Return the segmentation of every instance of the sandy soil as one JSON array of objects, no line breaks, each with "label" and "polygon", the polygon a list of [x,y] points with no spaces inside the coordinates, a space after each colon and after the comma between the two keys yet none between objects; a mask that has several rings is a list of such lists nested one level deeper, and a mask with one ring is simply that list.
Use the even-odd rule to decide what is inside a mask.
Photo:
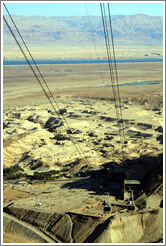
[{"label": "sandy soil", "polygon": [[[112,88],[110,87],[106,88],[102,86],[112,86],[110,79],[110,75],[107,64],[85,64],[83,65],[40,65],[39,67],[51,91],[55,97],[68,95],[81,96],[95,98],[97,97],[102,98],[112,98]],[[4,66],[4,89],[3,93],[4,103],[4,108],[12,105],[16,106],[30,104],[37,104],[46,103],[47,100],[39,84],[32,73],[32,72],[28,66]],[[163,79],[163,66],[161,62],[153,63],[145,62],[147,63],[129,63],[117,64],[119,85],[120,84],[135,82],[142,82],[146,81],[151,82],[161,82]],[[122,98],[127,99],[125,98],[140,100],[147,97],[147,99],[155,103],[161,103],[162,99],[162,84],[154,84],[156,85],[132,86],[120,86],[120,93]],[[150,97],[154,91],[154,97]]]},{"label": "sandy soil", "polygon": [[[35,59],[63,59],[107,59],[106,49],[105,46],[96,46],[96,48],[92,47],[67,47],[63,46],[41,47],[37,46],[39,47],[29,47],[32,54]],[[116,46],[115,49],[116,54],[116,58],[153,58],[151,57],[157,58],[161,58],[163,55],[163,48],[160,46]],[[10,48],[12,47],[4,47],[4,59],[12,60],[16,60],[23,59],[23,56],[18,48],[16,47]]]},{"label": "sandy soil", "polygon": [[[48,102],[40,87],[35,80],[27,66],[4,66],[4,89],[3,93],[4,107],[3,153],[4,167],[8,167],[18,163],[27,173],[32,174],[36,171],[46,171],[52,169],[60,170],[67,168],[67,173],[74,174],[81,171],[92,170],[99,170],[101,165],[109,161],[115,161],[119,164],[125,158],[134,159],[145,155],[154,157],[163,152],[162,138],[163,116],[163,105],[162,63],[137,63],[133,64],[118,64],[119,84],[131,82],[141,82],[143,81],[160,82],[152,85],[120,86],[120,92],[122,103],[122,109],[126,144],[123,146],[123,140],[119,135],[120,124],[116,121],[116,115],[115,106],[112,100],[113,96],[111,87],[99,87],[110,84],[108,68],[105,64],[100,65],[104,78],[102,82],[100,69],[97,64],[83,65],[44,65],[40,66],[42,72],[55,98],[59,108],[55,112]],[[79,181],[72,187],[73,179],[68,180],[59,179],[52,183],[22,184],[4,184],[4,205],[14,202],[17,206],[35,209],[43,211],[50,211],[61,213],[87,207],[97,203],[102,203],[104,198],[100,192],[94,192],[94,188],[100,191],[100,184],[96,184],[95,180],[83,179]],[[70,134],[67,133],[68,126],[65,121],[64,116],[72,131],[71,136],[80,146],[84,154],[85,160],[70,139]],[[63,116],[59,113],[59,109],[65,109]],[[43,203],[39,208],[35,205],[39,202]],[[115,202],[115,197],[110,198]]]},{"label": "sandy soil", "polygon": [[[19,162],[26,170],[30,172],[29,167],[25,162],[21,160],[25,154],[29,156],[28,161],[41,159],[43,164],[41,170],[49,166],[58,170],[73,161],[80,160],[80,164],[78,169],[85,164],[81,159],[77,149],[68,138],[71,137],[67,132],[68,126],[79,133],[72,134],[72,137],[78,141],[89,163],[94,163],[94,157],[96,167],[110,159],[114,160],[119,147],[118,141],[122,141],[119,135],[119,127],[122,127],[115,120],[117,116],[114,103],[112,101],[113,95],[111,87],[99,87],[110,84],[110,82],[101,83],[101,79],[98,75],[97,64],[91,65],[48,65],[40,67],[43,74],[48,82],[48,85],[55,98],[57,105],[52,101],[55,106],[56,114],[47,100],[40,87],[33,77],[30,70],[27,66],[4,66],[4,73],[4,165],[8,166]],[[138,156],[142,154],[155,152],[155,154],[162,151],[162,146],[157,139],[161,133],[155,130],[162,125],[162,83],[151,85],[120,86],[120,94],[122,102],[122,111],[125,122],[125,131],[127,143],[125,150],[127,157]],[[138,63],[136,64],[118,64],[119,78],[119,84],[135,81],[162,81],[162,63]],[[103,75],[108,79],[108,65],[102,64]],[[54,129],[47,123],[51,117],[53,121],[58,120]],[[66,139],[58,141],[56,138],[57,133],[64,135]],[[134,137],[135,133],[150,134],[148,137]],[[57,114],[59,109],[65,109],[67,110],[64,116]],[[111,135],[112,141],[106,140],[107,135]],[[139,146],[148,146],[146,149]],[[105,156],[101,151],[105,151]],[[142,124],[144,124],[151,124],[148,126]],[[50,123],[55,125],[55,122]],[[97,137],[98,142],[95,142]],[[120,154],[119,159],[122,158]]]},{"label": "sandy soil", "polygon": [[37,243],[41,243],[40,240],[32,240],[28,237],[27,237],[21,233],[17,231],[17,232],[14,230],[9,230],[11,231],[4,232],[3,235],[4,240],[3,243],[25,243],[23,244],[28,243],[32,243],[30,244]]},{"label": "sandy soil", "polygon": [[33,192],[29,191],[25,191],[24,189],[20,189],[14,186],[10,185],[4,184],[3,189],[3,198],[4,206],[5,206],[11,203],[21,199],[25,199],[31,197],[36,195]]},{"label": "sandy soil", "polygon": [[19,243],[54,243],[54,241],[52,240],[40,231],[35,229],[35,227],[24,222],[15,218],[15,217],[5,213],[3,213],[4,223],[4,234],[3,232],[4,243],[14,243],[12,242]]},{"label": "sandy soil", "polygon": [[[92,187],[96,186],[94,181],[89,182],[89,179],[81,179],[79,183],[78,187],[71,189],[65,188],[65,185],[73,182],[74,179],[68,180],[64,179],[60,179],[53,182],[43,183],[45,182],[39,182],[35,184],[31,185],[17,185],[17,186],[12,193],[9,188],[8,190],[11,200],[13,195],[13,200],[15,205],[21,207],[38,210],[40,211],[62,213],[62,214],[69,211],[76,211],[74,210],[79,209],[98,203],[102,203],[104,200],[104,194],[103,196],[95,194],[95,192],[84,189],[79,188],[81,184],[92,188]],[[18,196],[18,192],[22,193],[22,198]],[[5,202],[7,202],[6,195],[4,193]],[[39,203],[42,203],[41,207],[36,205]],[[17,201],[16,201],[14,196],[17,196]],[[10,185],[12,188],[16,186]],[[99,212],[103,213],[103,209]],[[31,192],[34,196],[32,198]],[[113,198],[112,196],[113,201],[115,201]],[[27,195],[29,192],[29,196]],[[80,194],[81,191],[81,196]]]}]

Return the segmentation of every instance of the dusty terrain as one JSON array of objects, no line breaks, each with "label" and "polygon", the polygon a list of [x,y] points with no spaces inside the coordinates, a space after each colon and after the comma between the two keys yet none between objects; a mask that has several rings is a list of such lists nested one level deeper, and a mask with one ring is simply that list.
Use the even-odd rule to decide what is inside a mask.
[{"label": "dusty terrain", "polygon": [[[163,106],[162,63],[148,63],[118,64],[119,84],[137,82],[137,85],[125,86],[120,86],[120,91],[124,123],[125,141],[119,136],[120,122],[117,122],[111,87],[103,87],[110,85],[108,66],[102,63],[98,68],[98,64],[78,65],[41,65],[40,68],[56,100],[56,113],[47,100],[40,87],[27,66],[4,66],[4,87],[3,98],[4,102],[3,163],[5,168],[17,164],[22,167],[27,174],[32,175],[36,171],[41,172],[56,169],[67,176],[60,175],[55,181],[38,181],[29,183],[23,179],[22,183],[18,183],[13,180],[4,182],[4,207],[11,207],[10,213],[15,215],[19,220],[21,215],[24,221],[33,224],[23,216],[31,210],[46,213],[58,213],[69,217],[69,221],[79,221],[74,216],[66,213],[81,213],[107,219],[103,213],[104,191],[111,191],[109,186],[103,187],[103,182],[101,178],[80,177],[79,174],[91,171],[96,172],[104,167],[102,165],[111,161],[120,164],[125,160],[138,160],[144,157],[152,158],[154,164],[156,159],[163,151],[162,139],[163,123]],[[146,197],[149,210],[144,215],[136,214],[135,227],[141,220],[147,223],[141,225],[142,237],[136,236],[135,242],[153,242],[162,238],[162,210],[159,206],[162,199],[162,188],[156,193],[150,192]],[[114,231],[113,227],[122,228],[123,223],[127,225],[128,214],[124,214],[122,219],[115,217],[111,236],[110,232],[111,228],[103,229],[94,236],[95,227],[82,238],[77,233],[66,237],[67,242],[127,242],[125,236],[128,232],[122,230],[120,240]],[[22,242],[23,238],[9,238],[9,228],[4,225],[4,242]],[[54,233],[61,224],[59,221],[53,230],[50,224],[51,232],[58,238],[50,237],[54,240],[64,242],[65,235]],[[151,231],[146,226],[151,220],[156,221]],[[162,184],[161,174],[156,174],[157,180],[153,181]],[[116,205],[117,201],[112,193],[110,201]],[[148,85],[138,84],[145,81],[156,83]],[[153,238],[149,238],[153,230],[157,231]],[[156,215],[152,220],[151,213]],[[96,226],[101,223],[97,219]],[[24,212],[18,209],[25,208]],[[153,183],[154,189],[158,187]],[[129,240],[133,242],[132,235]],[[35,205],[41,202],[41,206]],[[118,212],[116,206],[114,212]],[[153,211],[154,207],[159,210]],[[123,205],[121,198],[119,202]],[[145,238],[145,234],[150,235]],[[70,134],[68,126],[70,126]]]},{"label": "dusty terrain", "polygon": [[[29,48],[35,60],[38,59],[46,59],[44,60],[50,59],[48,60],[55,59],[59,59],[63,60],[68,59],[107,59],[107,56],[105,46],[96,46],[95,50],[93,46],[82,47],[77,46],[75,47],[71,46],[70,48],[66,46],[59,45],[46,47],[39,47],[39,43],[37,46],[33,46]],[[120,59],[125,58],[162,58],[163,56],[163,50],[162,46],[117,46],[116,44],[115,50],[116,54],[116,58]],[[19,60],[24,59],[23,55],[22,54],[18,48],[15,48],[15,45],[12,47],[5,47],[4,50],[3,54],[4,60]],[[14,42],[13,40],[13,44],[16,44]]]},{"label": "dusty terrain", "polygon": [[[44,76],[48,85],[56,99],[60,96],[63,97],[77,96],[93,98],[112,98],[112,87],[105,88],[104,86],[111,86],[110,75],[108,68],[108,64],[69,64],[67,65],[39,65],[41,72]],[[4,66],[4,78],[3,105],[4,109],[14,106],[20,106],[33,105],[47,104],[47,100],[40,86],[28,66]],[[153,62],[151,63],[147,62],[145,63],[119,63],[117,64],[119,84],[122,84],[135,82],[137,83],[146,81],[151,82],[163,82],[163,64],[160,62]],[[150,104],[159,105],[162,101],[162,84],[153,84],[155,85],[133,86],[121,86],[120,89],[121,96],[122,98],[140,102],[144,100],[150,101]],[[63,103],[59,108],[63,107]],[[154,93],[153,98],[152,93]]]}]

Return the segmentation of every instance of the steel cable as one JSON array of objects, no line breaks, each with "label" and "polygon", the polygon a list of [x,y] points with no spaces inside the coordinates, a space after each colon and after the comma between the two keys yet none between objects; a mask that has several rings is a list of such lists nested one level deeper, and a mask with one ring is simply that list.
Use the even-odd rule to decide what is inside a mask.
[{"label": "steel cable", "polygon": [[104,88],[104,91],[107,99],[107,93],[104,82],[104,79],[100,63],[98,57],[97,49],[95,41],[94,34],[92,29],[92,25],[90,19],[90,17],[88,11],[87,5],[85,2],[85,6],[87,15],[90,28],[91,32],[91,35],[95,51],[96,57],[96,58],[98,61],[98,65],[100,73],[100,74]]},{"label": "steel cable", "polygon": [[[45,95],[48,99],[56,114],[57,112],[56,108],[55,108],[53,103],[50,98],[52,98],[58,109],[59,111],[60,109],[51,92],[47,84],[38,67],[36,63],[23,38],[15,23],[13,19],[12,20],[12,21],[18,32],[20,37],[24,44],[37,69],[48,90],[50,94],[51,95],[48,95],[45,89],[37,75],[27,56],[22,48],[15,35],[5,17],[3,15],[3,18],[13,37],[18,46],[22,53],[30,68],[34,75],[41,87]],[[68,123],[63,115],[62,116],[62,117],[65,122],[67,126],[70,131],[69,132],[70,138],[73,143],[76,147],[77,150],[81,155],[83,159],[87,166],[89,164],[80,146],[76,140],[75,140],[72,135],[71,137],[72,131]],[[6,7],[5,4],[3,4],[5,7],[8,13],[10,14]],[[10,17],[12,15],[9,15],[9,16]]]},{"label": "steel cable", "polygon": [[123,140],[125,144],[125,137],[124,128],[124,124],[122,112],[121,100],[119,87],[119,83],[117,70],[116,59],[115,54],[114,41],[113,37],[112,24],[110,10],[109,2],[107,5],[108,6],[109,20],[110,25],[111,37],[113,52],[114,61],[115,71],[116,83],[117,87],[117,91],[119,106],[121,120],[122,130]]},{"label": "steel cable", "polygon": [[[121,141],[122,146],[122,150],[123,150],[125,141],[124,124],[124,122],[122,114],[121,101],[119,87],[118,79],[116,62],[115,55],[114,43],[113,38],[112,26],[111,19],[109,3],[108,6],[109,25],[110,31],[111,41],[110,41],[107,22],[106,12],[104,4],[105,3],[101,4],[100,2],[100,6],[102,18],[104,33],[106,47],[108,60],[109,68],[110,72],[110,76],[112,85],[114,102],[115,103],[115,107],[117,118],[117,120],[119,124],[119,133]],[[113,68],[111,52],[111,47],[110,42],[112,44],[113,54],[114,66]],[[114,70],[115,72],[115,77],[114,74]],[[115,85],[115,81],[116,79],[116,83]]]},{"label": "steel cable", "polygon": [[113,94],[113,98],[115,106],[116,114],[118,119],[119,119],[117,106],[116,97],[114,83],[112,70],[111,63],[110,48],[108,47],[110,47],[108,38],[109,38],[108,34],[108,30],[106,24],[106,20],[104,10],[102,6],[102,4],[100,4],[101,11],[102,17],[103,26],[104,32],[105,41],[107,54],[108,60],[109,69],[110,75],[112,86]]}]

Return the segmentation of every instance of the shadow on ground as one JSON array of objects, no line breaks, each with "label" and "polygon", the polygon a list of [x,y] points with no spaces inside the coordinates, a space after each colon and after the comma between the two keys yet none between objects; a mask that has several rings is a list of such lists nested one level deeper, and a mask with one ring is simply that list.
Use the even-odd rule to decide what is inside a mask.
[{"label": "shadow on ground", "polygon": [[158,186],[162,184],[163,180],[163,153],[155,157],[147,156],[131,160],[127,159],[123,165],[120,165],[114,162],[105,163],[100,170],[88,171],[83,173],[79,173],[80,176],[84,176],[84,178],[67,183],[61,187],[63,188],[74,189],[84,189],[89,190],[92,194],[96,194],[100,195],[106,193],[104,192],[109,192],[110,195],[115,196],[119,199],[123,198],[124,188],[124,179],[135,180],[140,180],[140,192],[144,192],[146,194],[151,194]]}]

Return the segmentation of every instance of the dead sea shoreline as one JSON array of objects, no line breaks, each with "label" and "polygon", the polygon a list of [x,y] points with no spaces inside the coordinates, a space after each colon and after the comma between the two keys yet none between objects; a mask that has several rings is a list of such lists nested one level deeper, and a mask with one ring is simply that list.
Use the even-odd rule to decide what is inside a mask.
[{"label": "dead sea shoreline", "polygon": [[[36,59],[35,62],[38,65],[46,65],[63,64],[76,64],[74,65],[81,64],[93,64],[100,63],[100,64],[104,63],[108,63],[108,59],[63,59],[54,59],[50,60],[50,59],[45,60],[47,59],[39,60],[41,59]],[[116,59],[116,63],[136,63],[152,62],[163,62],[163,59],[159,57],[159,58],[152,57],[150,58],[121,58]],[[27,62],[23,59],[19,60],[4,60],[3,63],[4,66],[9,65],[27,65]],[[33,62],[30,61],[30,62],[33,66]]]}]

